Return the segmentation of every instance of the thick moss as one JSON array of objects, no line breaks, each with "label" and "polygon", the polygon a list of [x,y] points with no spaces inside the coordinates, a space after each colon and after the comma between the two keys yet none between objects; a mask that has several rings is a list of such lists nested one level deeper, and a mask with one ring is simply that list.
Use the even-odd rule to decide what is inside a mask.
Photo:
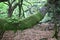
[{"label": "thick moss", "polygon": [[[33,25],[37,24],[42,18],[42,16],[39,12],[38,14],[35,14],[29,17],[19,21],[15,19],[13,21],[12,20],[9,21],[12,21],[12,22],[8,22],[9,20],[0,20],[0,29],[5,30],[22,30],[33,27]],[[16,21],[18,22],[13,22],[15,21]]]},{"label": "thick moss", "polygon": [[42,15],[40,14],[36,14],[34,15],[33,15],[21,21],[20,20],[20,25],[19,29],[23,29],[22,30],[24,29],[34,27],[32,26],[36,24],[42,19]]}]

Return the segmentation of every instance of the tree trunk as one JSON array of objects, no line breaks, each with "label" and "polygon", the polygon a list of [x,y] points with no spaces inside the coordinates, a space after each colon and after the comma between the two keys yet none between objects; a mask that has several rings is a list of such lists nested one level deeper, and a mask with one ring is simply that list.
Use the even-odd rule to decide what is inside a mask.
[{"label": "tree trunk", "polygon": [[5,31],[1,30],[0,31],[0,40],[1,40]]},{"label": "tree trunk", "polygon": [[13,3],[11,3],[8,1],[9,6],[8,4],[9,8],[8,9],[8,17],[11,17],[15,8],[17,7],[18,3],[16,3],[16,4],[12,6]]},{"label": "tree trunk", "polygon": [[[55,37],[58,40],[58,31],[59,31],[59,25],[56,24],[60,24],[60,22],[59,22],[60,21],[59,15],[58,15],[60,12],[58,8],[60,8],[60,7],[58,7],[60,4],[58,4],[60,2],[59,0],[48,0],[48,3],[47,3],[48,4],[47,7],[48,7],[48,11],[49,13],[52,12],[53,13],[53,18],[52,18],[55,25],[54,29],[55,33],[53,37]],[[59,13],[57,12],[58,9]],[[59,20],[59,21],[58,21]]]},{"label": "tree trunk", "polygon": [[8,17],[11,17],[13,12],[12,7],[12,5],[9,5],[8,13]]},{"label": "tree trunk", "polygon": [[[18,2],[19,6],[18,4],[19,8],[19,18],[21,16],[21,12],[23,1],[24,0],[19,0],[19,4]],[[20,3],[21,3],[21,4],[20,5]]]}]

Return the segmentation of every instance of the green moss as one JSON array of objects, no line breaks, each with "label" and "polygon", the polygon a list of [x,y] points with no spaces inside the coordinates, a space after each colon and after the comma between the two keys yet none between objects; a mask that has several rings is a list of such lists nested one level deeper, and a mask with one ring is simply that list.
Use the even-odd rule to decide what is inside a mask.
[{"label": "green moss", "polygon": [[42,18],[41,14],[36,14],[34,15],[29,17],[24,20],[20,21],[20,25],[19,29],[23,30],[24,29],[33,27],[33,25],[37,24]]},{"label": "green moss", "polygon": [[[29,17],[19,21],[15,19],[16,20],[12,21],[12,20],[10,20],[12,22],[9,22],[9,20],[1,20],[0,21],[0,29],[5,30],[22,30],[33,27],[33,25],[37,24],[42,18],[42,16],[40,13],[36,14],[35,14]],[[16,21],[18,22],[13,22]]]}]

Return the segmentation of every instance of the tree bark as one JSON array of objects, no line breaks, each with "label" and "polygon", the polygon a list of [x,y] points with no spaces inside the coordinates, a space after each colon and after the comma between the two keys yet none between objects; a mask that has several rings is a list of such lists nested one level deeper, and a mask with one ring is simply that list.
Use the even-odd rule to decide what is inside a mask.
[{"label": "tree bark", "polygon": [[19,0],[18,5],[19,3],[18,7],[19,5],[19,18],[21,16],[21,12],[23,1],[24,0],[19,1],[21,0]]},{"label": "tree bark", "polygon": [[8,17],[11,17],[13,12],[16,7],[17,7],[18,3],[16,3],[13,7],[12,5],[14,1],[15,3],[15,0],[11,3],[8,1],[8,7],[9,5],[8,12]]}]

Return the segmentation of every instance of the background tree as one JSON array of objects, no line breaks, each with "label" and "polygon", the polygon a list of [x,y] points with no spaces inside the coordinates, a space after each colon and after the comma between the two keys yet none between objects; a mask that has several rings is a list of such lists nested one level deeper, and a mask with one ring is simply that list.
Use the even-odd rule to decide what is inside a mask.
[{"label": "background tree", "polygon": [[55,33],[53,37],[54,37],[58,40],[58,35],[60,23],[60,17],[59,19],[60,15],[60,2],[59,4],[60,0],[47,0],[47,5],[49,14],[51,11],[53,14],[53,18],[52,19],[55,25],[54,28]]},{"label": "background tree", "polygon": [[8,17],[11,17],[14,10],[17,6],[19,4],[15,3],[13,6],[13,4],[16,0],[11,1],[13,0],[8,0],[8,7],[9,5],[8,12]]},{"label": "background tree", "polygon": [[22,6],[23,2],[23,0],[18,0],[18,4],[19,10],[19,16],[20,18]]}]

